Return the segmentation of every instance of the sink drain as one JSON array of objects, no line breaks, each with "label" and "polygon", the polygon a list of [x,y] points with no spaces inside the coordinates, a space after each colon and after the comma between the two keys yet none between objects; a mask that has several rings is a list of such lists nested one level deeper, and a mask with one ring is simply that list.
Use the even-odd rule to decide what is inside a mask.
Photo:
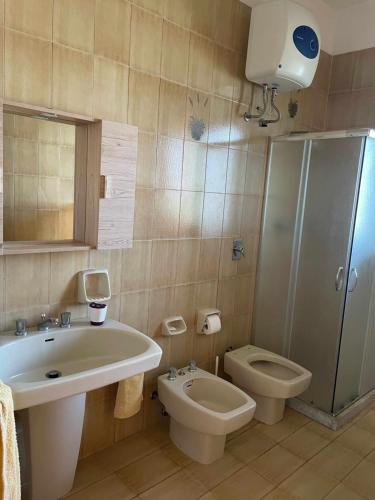
[{"label": "sink drain", "polygon": [[62,376],[62,373],[60,371],[56,370],[50,370],[45,374],[46,378],[53,379],[58,378]]}]

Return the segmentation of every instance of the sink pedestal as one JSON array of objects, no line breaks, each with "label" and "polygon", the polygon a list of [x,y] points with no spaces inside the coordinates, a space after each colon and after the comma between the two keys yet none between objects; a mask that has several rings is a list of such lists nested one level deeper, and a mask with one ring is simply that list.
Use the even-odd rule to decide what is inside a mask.
[{"label": "sink pedestal", "polygon": [[84,393],[37,406],[28,409],[29,443],[29,457],[31,465],[31,500],[56,500],[69,492],[72,487],[79,453],[84,415],[86,394]]}]

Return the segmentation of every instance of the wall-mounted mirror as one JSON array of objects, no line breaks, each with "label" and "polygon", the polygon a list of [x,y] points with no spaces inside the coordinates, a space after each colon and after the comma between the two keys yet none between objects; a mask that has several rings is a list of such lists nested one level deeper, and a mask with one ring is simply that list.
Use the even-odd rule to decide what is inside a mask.
[{"label": "wall-mounted mirror", "polygon": [[74,201],[75,135],[76,125],[29,116],[24,116],[10,112],[4,112],[4,241],[52,241],[73,239]]}]

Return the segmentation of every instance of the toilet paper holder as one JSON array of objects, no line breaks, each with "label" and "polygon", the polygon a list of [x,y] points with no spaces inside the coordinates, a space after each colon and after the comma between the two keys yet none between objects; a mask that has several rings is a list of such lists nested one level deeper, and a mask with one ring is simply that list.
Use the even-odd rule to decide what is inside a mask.
[{"label": "toilet paper holder", "polygon": [[206,308],[208,309],[203,309],[197,312],[197,333],[200,334],[207,334],[213,333],[215,332],[211,332],[209,333],[207,330],[207,321],[210,316],[219,316],[219,320],[221,317],[221,311],[215,308]]}]

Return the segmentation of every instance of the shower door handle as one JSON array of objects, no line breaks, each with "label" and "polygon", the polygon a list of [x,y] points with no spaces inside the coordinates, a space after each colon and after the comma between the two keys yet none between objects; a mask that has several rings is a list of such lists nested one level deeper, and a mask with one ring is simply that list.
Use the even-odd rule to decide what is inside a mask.
[{"label": "shower door handle", "polygon": [[336,291],[341,291],[343,286],[343,281],[344,267],[342,266],[340,266],[337,271],[336,276],[335,283],[335,287]]},{"label": "shower door handle", "polygon": [[348,285],[348,292],[353,292],[356,288],[358,281],[358,273],[356,268],[351,268],[349,276]]}]

